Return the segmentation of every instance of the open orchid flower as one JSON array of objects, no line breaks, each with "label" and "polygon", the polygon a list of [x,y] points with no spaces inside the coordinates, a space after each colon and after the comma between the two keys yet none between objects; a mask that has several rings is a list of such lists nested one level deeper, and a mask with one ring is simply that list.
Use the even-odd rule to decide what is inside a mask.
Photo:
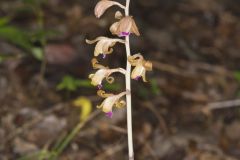
[{"label": "open orchid flower", "polygon": [[94,12],[95,10],[95,15],[98,19],[99,18],[104,14],[106,10],[112,6],[116,5],[120,7],[121,8],[126,9],[124,8],[126,7],[121,4],[115,1],[106,0],[102,0],[98,2],[96,6]]},{"label": "open orchid flower", "polygon": [[110,28],[111,33],[115,35],[118,35],[120,37],[124,37],[128,36],[132,33],[137,34],[135,35],[140,36],[140,34],[137,26],[134,20],[131,16],[122,17],[120,13],[118,11],[115,15],[115,18],[120,19],[118,22],[113,23],[111,27]]},{"label": "open orchid flower", "polygon": [[143,81],[146,82],[147,82],[146,77],[146,71],[151,71],[152,69],[152,63],[149,61],[144,60],[143,56],[140,54],[136,54],[132,56],[129,56],[128,59],[129,63],[133,66],[135,66],[135,67],[132,72],[131,74],[131,78],[137,80],[142,77]]},{"label": "open orchid flower", "polygon": [[94,74],[90,74],[89,77],[91,80],[91,84],[98,87],[98,89],[101,89],[102,87],[102,82],[105,78],[108,83],[112,83],[114,82],[114,78],[110,76],[112,73],[119,72],[123,74],[124,74],[127,72],[122,68],[109,69],[108,67],[101,66],[103,65],[98,64],[98,62],[95,58],[93,59],[92,60],[92,64],[94,69],[98,69],[96,73]]},{"label": "open orchid flower", "polygon": [[111,54],[113,52],[113,48],[112,48],[117,42],[121,43],[125,43],[125,41],[121,39],[115,39],[104,37],[99,37],[94,40],[87,40],[85,41],[89,44],[92,44],[97,42],[94,53],[94,57],[95,55],[96,57],[101,54],[103,55],[103,58],[105,58],[106,54]]},{"label": "open orchid flower", "polygon": [[124,100],[120,100],[124,95],[128,94],[128,91],[126,91],[116,95],[112,94],[106,94],[105,91],[101,90],[100,90],[96,93],[101,97],[106,99],[100,104],[102,105],[97,106],[97,108],[101,108],[103,112],[105,112],[108,117],[112,118],[113,112],[112,113],[113,107],[121,108],[125,106],[126,102]]}]

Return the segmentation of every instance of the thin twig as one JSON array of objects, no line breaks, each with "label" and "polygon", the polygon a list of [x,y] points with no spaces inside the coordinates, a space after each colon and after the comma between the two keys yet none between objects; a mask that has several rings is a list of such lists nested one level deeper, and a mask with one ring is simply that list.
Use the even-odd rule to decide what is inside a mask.
[{"label": "thin twig", "polygon": [[207,106],[208,109],[211,110],[219,109],[228,108],[236,107],[240,106],[240,99],[237,99],[233,100],[219,102],[209,103]]}]

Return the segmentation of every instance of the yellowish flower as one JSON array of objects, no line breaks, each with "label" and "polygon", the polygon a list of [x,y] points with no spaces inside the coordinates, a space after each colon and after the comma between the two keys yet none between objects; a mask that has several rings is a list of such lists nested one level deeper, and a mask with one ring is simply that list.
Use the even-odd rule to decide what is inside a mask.
[{"label": "yellowish flower", "polygon": [[122,17],[119,13],[118,11],[115,16],[115,17],[119,19],[119,18],[121,19],[117,22],[113,23],[111,27],[110,28],[111,33],[115,35],[119,35],[117,36],[122,37],[128,36],[132,33],[137,34],[135,35],[140,36],[140,34],[137,26],[133,18],[131,17],[133,16],[127,16],[122,18]]},{"label": "yellowish flower", "polygon": [[125,41],[121,39],[115,39],[104,37],[99,37],[94,40],[87,40],[85,41],[89,44],[92,44],[97,42],[96,47],[95,45],[94,56],[98,57],[101,53],[103,56],[104,59],[106,55],[107,54],[111,54],[113,52],[113,48],[112,48],[117,42],[121,43],[125,43]]},{"label": "yellowish flower", "polygon": [[95,8],[94,13],[95,11],[95,16],[98,18],[100,18],[105,12],[109,7],[116,5],[120,7],[121,8],[126,9],[124,8],[126,7],[121,4],[115,1],[106,0],[102,0],[98,2]]},{"label": "yellowish flower", "polygon": [[93,68],[98,69],[96,73],[94,74],[90,74],[89,77],[91,80],[91,84],[95,86],[98,86],[98,89],[101,89],[102,87],[102,82],[105,78],[106,79],[108,83],[112,83],[114,82],[114,78],[110,76],[112,73],[119,72],[123,74],[127,73],[126,72],[123,68],[110,69],[107,67],[101,66],[103,65],[98,64],[98,62],[95,58],[91,60],[93,61],[92,62]]},{"label": "yellowish flower", "polygon": [[105,112],[107,116],[111,118],[113,113],[113,111],[112,113],[113,107],[121,108],[125,106],[126,102],[124,100],[120,100],[121,98],[127,94],[129,93],[127,91],[116,95],[112,94],[106,94],[105,91],[100,90],[96,93],[101,97],[106,99],[100,104],[102,105],[98,105],[97,108],[101,108],[103,112]]},{"label": "yellowish flower", "polygon": [[132,56],[129,56],[128,59],[129,63],[133,66],[135,66],[135,67],[132,72],[131,74],[131,78],[137,80],[142,77],[143,81],[146,82],[147,82],[146,77],[146,71],[151,71],[152,69],[152,63],[149,61],[144,60],[143,56],[140,54],[136,54]]}]

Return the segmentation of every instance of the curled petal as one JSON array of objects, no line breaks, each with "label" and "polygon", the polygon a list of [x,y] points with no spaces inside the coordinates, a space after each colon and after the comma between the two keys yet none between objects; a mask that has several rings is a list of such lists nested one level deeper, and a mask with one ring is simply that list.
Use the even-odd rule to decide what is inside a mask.
[{"label": "curled petal", "polygon": [[98,18],[100,18],[104,13],[107,9],[114,5],[116,5],[122,8],[126,8],[124,6],[117,2],[108,0],[102,0],[98,2],[95,8],[94,13],[95,11],[95,16]]},{"label": "curled petal", "polygon": [[91,60],[93,68],[96,69],[106,69],[109,68],[104,66],[100,64],[99,64],[98,60],[95,58],[94,58]]},{"label": "curled petal", "polygon": [[98,90],[97,93],[97,95],[103,98],[106,98],[112,96],[114,94],[108,94],[104,91],[102,90]]},{"label": "curled petal", "polygon": [[95,107],[99,109],[102,108],[102,103],[101,105],[98,105]]},{"label": "curled petal", "polygon": [[118,100],[115,104],[117,108],[121,108],[125,106],[126,104],[127,103],[123,100],[119,101]]},{"label": "curled petal", "polygon": [[142,55],[140,54],[136,54],[132,56],[129,56],[128,59],[129,63],[133,66],[135,66],[143,62],[143,60],[144,60]]},{"label": "curled petal", "polygon": [[111,84],[114,82],[114,78],[112,77],[106,77],[106,81]]}]

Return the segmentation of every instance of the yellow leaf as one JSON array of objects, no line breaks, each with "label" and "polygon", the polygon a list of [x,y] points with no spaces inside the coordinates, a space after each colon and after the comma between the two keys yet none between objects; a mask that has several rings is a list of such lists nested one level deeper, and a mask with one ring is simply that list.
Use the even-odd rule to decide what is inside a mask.
[{"label": "yellow leaf", "polygon": [[81,109],[80,120],[82,121],[86,119],[88,117],[92,110],[92,104],[90,100],[88,98],[84,97],[80,97],[76,99],[73,101],[73,105],[76,107],[79,107]]}]

